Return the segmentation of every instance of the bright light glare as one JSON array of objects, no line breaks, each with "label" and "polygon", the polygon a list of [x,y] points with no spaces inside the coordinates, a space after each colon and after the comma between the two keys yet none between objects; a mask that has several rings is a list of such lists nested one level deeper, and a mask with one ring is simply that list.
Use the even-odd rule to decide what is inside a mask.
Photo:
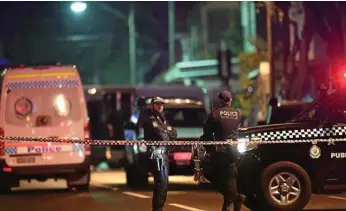
[{"label": "bright light glare", "polygon": [[87,7],[87,4],[82,2],[75,2],[73,3],[72,3],[70,7],[73,12],[80,13],[85,11]]},{"label": "bright light glare", "polygon": [[91,94],[95,94],[97,92],[96,88],[90,88],[92,89],[88,89],[88,93]]},{"label": "bright light glare", "polygon": [[247,140],[245,139],[238,139],[238,143],[237,148],[239,153],[243,153],[246,152],[247,148]]},{"label": "bright light glare", "polygon": [[69,113],[69,107],[68,102],[63,95],[58,95],[55,99],[54,101],[54,105],[56,109],[59,116],[67,116]]},{"label": "bright light glare", "polygon": [[346,79],[346,73],[345,71],[344,76]]}]

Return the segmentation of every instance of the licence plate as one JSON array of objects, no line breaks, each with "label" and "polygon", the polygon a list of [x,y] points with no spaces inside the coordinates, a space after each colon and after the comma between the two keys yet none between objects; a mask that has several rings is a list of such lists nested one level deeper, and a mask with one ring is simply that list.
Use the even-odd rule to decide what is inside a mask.
[{"label": "licence plate", "polygon": [[191,164],[191,161],[189,160],[177,160],[176,163],[176,165],[181,166],[187,166]]},{"label": "licence plate", "polygon": [[19,164],[30,163],[34,163],[35,161],[35,157],[21,157],[17,158],[17,163]]}]

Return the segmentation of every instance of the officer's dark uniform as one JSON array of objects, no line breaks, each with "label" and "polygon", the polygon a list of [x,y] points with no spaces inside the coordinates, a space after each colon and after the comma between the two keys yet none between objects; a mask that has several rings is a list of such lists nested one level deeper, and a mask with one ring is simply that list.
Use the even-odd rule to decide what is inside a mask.
[{"label": "officer's dark uniform", "polygon": [[[228,211],[233,201],[234,211],[240,211],[242,202],[244,200],[242,196],[238,194],[236,181],[237,173],[236,162],[239,154],[232,147],[223,145],[225,146],[206,146],[207,153],[210,154],[210,159],[203,163],[204,175],[216,188],[224,197],[224,201],[222,211]],[[241,121],[241,113],[237,110],[234,109],[229,105],[231,101],[231,95],[228,91],[224,91],[218,94],[222,107],[215,110],[210,113],[204,127],[204,133],[200,140],[208,141],[213,140],[218,141],[222,141],[228,138],[236,138],[238,133],[238,128]]]},{"label": "officer's dark uniform", "polygon": [[[153,147],[149,147],[148,155],[149,157],[149,164],[151,172],[154,178],[154,186],[152,203],[153,211],[162,211],[166,200],[168,185],[168,153],[166,146],[155,146]],[[169,126],[164,117],[161,113],[153,108],[151,113],[150,113],[143,126],[144,130],[144,140],[163,141],[172,141],[176,139],[177,135],[176,130]],[[158,97],[154,97],[151,102],[153,104],[164,104],[163,99]]]}]

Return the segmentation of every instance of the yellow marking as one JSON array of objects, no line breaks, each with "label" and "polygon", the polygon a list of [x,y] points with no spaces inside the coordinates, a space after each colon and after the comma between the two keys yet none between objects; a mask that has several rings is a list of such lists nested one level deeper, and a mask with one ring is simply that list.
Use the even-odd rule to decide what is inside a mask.
[{"label": "yellow marking", "polygon": [[11,79],[18,78],[27,78],[44,77],[50,77],[67,76],[74,76],[77,74],[74,72],[53,72],[51,73],[36,73],[20,74],[14,75],[10,75],[7,77]]}]

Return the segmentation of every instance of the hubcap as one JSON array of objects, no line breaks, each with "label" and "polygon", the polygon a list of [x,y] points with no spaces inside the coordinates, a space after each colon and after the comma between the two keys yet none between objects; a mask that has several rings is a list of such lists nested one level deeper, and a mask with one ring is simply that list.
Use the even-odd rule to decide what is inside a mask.
[{"label": "hubcap", "polygon": [[300,182],[296,176],[290,173],[286,172],[281,172],[274,176],[271,180],[269,184],[269,192],[272,200],[273,200],[280,205],[282,205],[286,206],[291,204],[295,202],[299,197],[301,193],[301,186]]}]

